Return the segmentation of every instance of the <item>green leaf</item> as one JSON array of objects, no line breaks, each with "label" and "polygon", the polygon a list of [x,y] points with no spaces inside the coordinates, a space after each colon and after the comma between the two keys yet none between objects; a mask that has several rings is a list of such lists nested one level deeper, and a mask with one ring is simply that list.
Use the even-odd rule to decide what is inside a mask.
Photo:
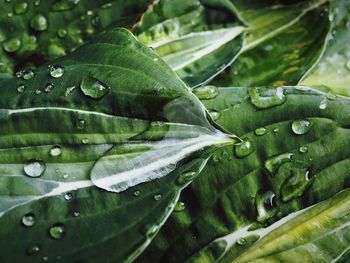
[{"label": "green leaf", "polygon": [[234,61],[242,45],[242,33],[245,29],[237,23],[232,15],[225,12],[203,6],[198,0],[186,1],[178,5],[174,6],[173,1],[166,0],[162,0],[148,10],[139,24],[134,28],[140,41],[154,48],[158,55],[173,68],[186,84],[192,87],[197,86],[209,80],[218,74]]},{"label": "green leaf", "polygon": [[[191,185],[182,192],[180,199],[182,210],[172,214],[151,245],[142,256],[142,262],[180,262],[187,260],[216,239],[235,232],[239,233],[246,226],[251,225],[252,230],[266,227],[291,213],[305,208],[331,197],[338,192],[350,186],[349,173],[350,158],[349,132],[350,123],[349,112],[350,101],[347,97],[334,96],[305,87],[285,87],[276,89],[256,88],[236,88],[219,88],[219,93],[214,99],[202,100],[209,112],[216,118],[216,122],[227,130],[241,136],[243,143],[234,147],[228,146],[216,151],[202,172]],[[226,244],[219,243],[209,248],[211,254],[205,253],[206,257],[198,262],[214,262],[225,252]],[[251,237],[246,244],[253,244],[257,238]],[[234,255],[238,256],[244,251],[245,245]],[[259,95],[264,104],[258,103]],[[270,108],[265,104],[270,103]]]},{"label": "green leaf", "polygon": [[347,1],[335,0],[331,2],[330,10],[331,30],[328,35],[324,54],[318,63],[300,82],[304,85],[308,85],[316,87],[328,89],[338,94],[349,96],[350,92],[348,87],[350,82],[350,48],[348,44],[350,39],[350,23],[349,19],[350,9],[350,3]]},{"label": "green leaf", "polygon": [[0,19],[0,40],[1,44],[0,53],[1,61],[0,68],[1,78],[12,75],[15,70],[25,67],[29,67],[33,64],[38,65],[43,64],[47,59],[51,60],[71,52],[98,33],[113,26],[131,27],[148,5],[148,0],[133,0],[123,1],[115,0],[111,1],[69,0],[61,0],[29,1],[19,0],[17,1],[0,1],[0,8],[2,12]]},{"label": "green leaf", "polygon": [[[102,34],[94,41],[81,47],[71,54],[33,71],[22,72],[18,77],[1,81],[0,116],[1,127],[0,136],[0,226],[0,262],[40,262],[48,257],[51,262],[59,260],[66,262],[95,262],[132,261],[150,242],[173,209],[180,192],[198,173],[206,162],[213,148],[236,141],[234,135],[229,137],[212,125],[203,106],[178,77],[153,51],[137,41],[127,29],[113,29]],[[122,175],[129,174],[132,169],[132,178]]]},{"label": "green leaf", "polygon": [[[303,76],[317,61],[322,52],[324,44],[324,40],[329,30],[329,21],[327,15],[327,11],[328,4],[322,4],[326,1],[307,1],[306,3],[302,3],[291,5],[277,5],[273,7],[249,9],[243,13],[250,27],[250,33],[245,40],[245,44],[242,49],[239,56],[229,68],[212,82],[213,85],[222,86],[265,86],[296,85]],[[257,5],[260,1],[253,2]]]}]

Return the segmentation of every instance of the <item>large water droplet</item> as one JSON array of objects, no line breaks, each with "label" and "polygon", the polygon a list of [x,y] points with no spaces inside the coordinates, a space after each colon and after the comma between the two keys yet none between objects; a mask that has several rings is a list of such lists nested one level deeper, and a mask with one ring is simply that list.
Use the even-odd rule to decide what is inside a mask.
[{"label": "large water droplet", "polygon": [[31,19],[30,24],[31,28],[36,31],[45,31],[48,27],[48,23],[47,19],[44,15],[40,14],[37,14]]},{"label": "large water droplet", "polygon": [[28,2],[24,1],[22,2],[20,2],[14,5],[13,8],[14,13],[18,15],[26,13],[28,10]]},{"label": "large water droplet", "polygon": [[256,209],[258,214],[257,221],[261,223],[265,223],[268,219],[272,218],[277,212],[276,206],[275,203],[275,195],[272,191],[268,191],[264,193],[260,191],[258,191],[255,198],[255,203]]},{"label": "large water droplet", "polygon": [[70,10],[77,6],[80,1],[81,0],[63,0],[56,2],[51,6],[51,10],[54,11],[65,11]]},{"label": "large water droplet", "polygon": [[30,160],[24,167],[24,171],[27,176],[35,178],[36,177],[40,177],[44,172],[46,168],[46,166],[44,162],[40,160]]},{"label": "large water droplet", "polygon": [[5,40],[2,44],[4,50],[9,53],[13,53],[19,50],[22,46],[22,42],[19,37],[12,37],[12,38]]},{"label": "large water droplet", "polygon": [[36,219],[34,214],[32,213],[28,213],[26,214],[22,217],[22,221],[21,219],[23,225],[27,227],[31,227],[32,226],[36,223]]},{"label": "large water droplet", "polygon": [[90,77],[90,76],[83,79],[80,85],[80,87],[82,91],[85,95],[90,97],[94,99],[99,99],[106,95],[109,91],[110,88],[105,84],[93,77]]},{"label": "large water droplet", "polygon": [[266,169],[267,170],[269,171],[271,175],[275,175],[281,165],[287,162],[290,162],[292,158],[293,154],[291,153],[285,153],[275,156],[274,156],[266,160],[264,165]]},{"label": "large water droplet", "polygon": [[63,67],[59,65],[55,65],[53,66],[49,66],[49,70],[50,76],[54,78],[58,78],[62,77],[65,71]]},{"label": "large water droplet", "polygon": [[50,150],[50,154],[52,157],[56,157],[61,155],[62,151],[61,147],[58,145],[53,146]]},{"label": "large water droplet", "polygon": [[277,87],[279,88],[267,90],[268,94],[267,96],[261,96],[258,89],[257,88],[253,88],[249,90],[249,93],[252,104],[259,109],[264,109],[276,106],[283,104],[286,100],[286,98],[284,94],[284,91],[282,87]]},{"label": "large water droplet", "polygon": [[306,134],[311,128],[312,126],[311,122],[307,120],[296,120],[292,122],[292,130],[295,134],[300,135]]},{"label": "large water droplet", "polygon": [[250,141],[246,140],[243,140],[243,142],[235,146],[235,154],[237,158],[243,158],[247,156],[253,152],[254,150],[252,145]]},{"label": "large water droplet", "polygon": [[299,197],[303,194],[309,185],[310,184],[309,175],[309,171],[305,168],[298,168],[294,167],[292,171],[292,176],[289,177],[282,183],[281,188],[281,193],[282,201],[287,202],[294,198]]},{"label": "large water droplet", "polygon": [[193,89],[192,91],[198,98],[202,100],[211,99],[215,98],[219,93],[217,88],[214,86],[203,86]]},{"label": "large water droplet", "polygon": [[52,238],[58,240],[63,238],[65,234],[65,227],[61,224],[57,224],[53,225],[49,230],[49,233]]},{"label": "large water droplet", "polygon": [[39,252],[40,250],[39,246],[35,245],[32,245],[28,247],[26,251],[27,255],[33,255]]}]

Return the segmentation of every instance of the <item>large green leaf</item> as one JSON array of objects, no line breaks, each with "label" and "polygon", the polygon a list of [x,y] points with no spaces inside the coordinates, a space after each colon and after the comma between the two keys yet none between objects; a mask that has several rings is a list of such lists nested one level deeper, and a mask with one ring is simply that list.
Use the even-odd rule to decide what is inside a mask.
[{"label": "large green leaf", "polygon": [[173,1],[169,0],[161,0],[156,5],[151,7],[145,14],[139,24],[135,26],[135,31],[142,42],[154,48],[158,55],[162,57],[177,73],[188,85],[192,87],[197,86],[209,80],[222,71],[233,62],[241,48],[243,27],[239,25],[232,14],[202,5],[199,0],[183,1],[175,5]]},{"label": "large green leaf", "polygon": [[[183,191],[176,209],[149,248],[143,253],[142,262],[183,262],[218,238],[243,229],[248,225],[252,225],[252,229],[267,226],[290,213],[307,207],[330,197],[350,185],[349,171],[350,99],[343,97],[337,97],[304,87],[291,88],[287,87],[275,89],[252,89],[236,88],[220,88],[216,98],[203,101],[209,111],[219,124],[229,131],[238,135],[245,141],[234,148],[228,146],[217,151],[209,161],[207,166],[191,185]],[[213,262],[221,256],[226,247],[213,246],[211,255],[199,262]],[[235,255],[239,255],[245,249],[244,245]],[[246,243],[257,241],[253,239]]]},{"label": "large green leaf", "polygon": [[1,12],[0,19],[0,41],[2,45],[0,49],[0,56],[1,60],[0,71],[2,73],[12,74],[17,69],[23,67],[27,63],[43,64],[46,59],[52,59],[66,54],[77,48],[97,33],[113,26],[131,27],[148,5],[149,0],[128,0],[124,1],[116,0],[109,1],[105,0],[100,1],[82,0],[47,0],[43,1],[37,0],[14,0],[12,1],[0,1],[0,8]]},{"label": "large green leaf", "polygon": [[350,2],[341,0],[332,0],[331,3],[330,10],[331,30],[328,36],[327,41],[326,49],[319,63],[305,76],[301,82],[302,84],[329,89],[336,93],[349,96],[350,95],[350,91],[348,87],[350,83],[350,49],[349,45],[350,37],[350,22],[349,18],[350,10]]},{"label": "large green leaf", "polygon": [[[239,56],[227,71],[217,77],[212,84],[222,86],[256,86],[271,85],[275,86],[284,85],[296,85],[303,76],[317,61],[322,51],[325,39],[329,29],[329,22],[326,9],[327,11],[328,4],[324,4],[325,1],[307,1],[307,3],[295,4],[291,6],[281,5],[255,9],[249,9],[244,13],[246,18],[249,22],[250,29],[250,33],[245,40],[245,44],[242,49]],[[261,1],[253,1],[257,5]]]},{"label": "large green leaf", "polygon": [[[21,72],[18,77],[1,81],[0,116],[1,127],[0,136],[0,234],[0,262],[38,262],[42,260],[72,262],[120,262],[133,260],[149,243],[172,210],[180,192],[196,175],[206,162],[213,145],[230,144],[235,141],[235,136],[228,137],[212,125],[203,106],[178,77],[152,50],[137,41],[127,29],[116,29],[108,31],[89,44],[85,45],[69,55],[32,71]],[[129,177],[131,169],[133,177]]]}]

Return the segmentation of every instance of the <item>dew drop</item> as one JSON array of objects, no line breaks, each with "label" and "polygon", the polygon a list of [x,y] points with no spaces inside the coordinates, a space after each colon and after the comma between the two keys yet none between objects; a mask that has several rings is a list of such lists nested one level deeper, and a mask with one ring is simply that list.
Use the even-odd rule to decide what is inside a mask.
[{"label": "dew drop", "polygon": [[80,1],[81,0],[62,0],[57,2],[56,2],[51,6],[51,10],[54,11],[58,12],[71,10],[72,9],[76,7]]},{"label": "dew drop", "polygon": [[197,174],[196,172],[190,171],[191,172],[186,172],[181,174],[177,180],[177,183],[180,185],[182,185],[193,180]]},{"label": "dew drop", "polygon": [[25,90],[25,85],[21,84],[17,87],[17,92],[19,93],[23,93]]},{"label": "dew drop", "polygon": [[82,141],[83,144],[88,144],[89,143],[89,139],[87,138],[83,138]]},{"label": "dew drop", "polygon": [[215,121],[219,119],[221,115],[220,113],[214,110],[210,110],[209,113],[209,114],[213,121],[214,120]]},{"label": "dew drop", "polygon": [[141,192],[139,191],[141,190],[137,190],[132,194],[137,197],[138,196],[139,196]]},{"label": "dew drop", "polygon": [[305,153],[308,152],[308,147],[306,146],[302,146],[299,148],[299,152],[301,153]]},{"label": "dew drop", "polygon": [[77,123],[76,125],[78,130],[82,130],[85,129],[86,125],[86,121],[83,119],[79,119],[78,118]]},{"label": "dew drop", "polygon": [[244,238],[239,238],[236,242],[238,245],[243,246],[247,244],[247,240]]},{"label": "dew drop", "polygon": [[48,83],[45,87],[44,91],[47,93],[51,92],[55,87],[54,84],[50,83]]},{"label": "dew drop", "polygon": [[61,147],[57,145],[53,146],[50,150],[50,154],[52,157],[56,157],[61,155],[62,151]]},{"label": "dew drop", "polygon": [[289,177],[282,183],[281,188],[281,194],[282,200],[283,202],[287,202],[293,199],[294,198],[302,196],[302,195],[310,184],[309,175],[309,171],[305,168],[294,168],[292,171],[292,176]]},{"label": "dew drop", "polygon": [[278,133],[279,132],[279,128],[274,128],[273,131],[274,133]]},{"label": "dew drop", "polygon": [[235,145],[235,154],[237,158],[243,158],[247,156],[253,152],[254,150],[252,145],[250,141],[246,140],[243,140],[243,142],[239,144]]},{"label": "dew drop", "polygon": [[24,172],[27,176],[32,177],[34,178],[39,177],[43,174],[46,168],[46,166],[44,162],[40,160],[32,160],[25,164],[24,168]]},{"label": "dew drop", "polygon": [[45,262],[47,262],[49,260],[48,256],[44,256],[43,258],[42,256],[42,260]]},{"label": "dew drop", "polygon": [[85,95],[90,97],[94,99],[99,99],[106,95],[109,91],[110,88],[106,85],[100,81],[93,77],[90,77],[90,76],[83,79],[80,85],[80,87],[82,91]]},{"label": "dew drop", "polygon": [[146,232],[146,236],[147,238],[151,238],[156,234],[159,229],[160,228],[156,225],[152,225],[154,226],[149,227]]},{"label": "dew drop", "polygon": [[204,86],[196,88],[195,87],[192,91],[199,99],[203,100],[212,99],[216,97],[219,93],[218,89],[214,86]]},{"label": "dew drop", "polygon": [[271,175],[275,175],[281,165],[287,162],[290,162],[292,159],[293,154],[291,153],[285,153],[283,154],[277,155],[270,158],[266,160],[264,165],[267,171],[269,171]]},{"label": "dew drop", "polygon": [[65,96],[69,96],[75,88],[75,86],[70,87],[66,88],[65,95]]},{"label": "dew drop", "polygon": [[67,201],[68,201],[72,200],[73,196],[71,193],[67,193],[64,195],[64,199]]},{"label": "dew drop", "polygon": [[61,224],[57,224],[53,225],[49,230],[49,233],[52,238],[58,240],[63,238],[65,234],[65,227]]},{"label": "dew drop", "polygon": [[28,10],[28,3],[24,1],[25,2],[20,2],[14,5],[13,8],[14,13],[18,15],[26,13]]},{"label": "dew drop", "polygon": [[48,22],[45,16],[41,14],[37,14],[31,19],[30,24],[31,28],[36,31],[43,31],[47,30],[48,26]]},{"label": "dew drop", "polygon": [[112,3],[106,3],[102,5],[101,8],[103,9],[107,9],[111,7],[112,7]]},{"label": "dew drop", "polygon": [[61,38],[65,38],[66,37],[68,33],[66,29],[60,28],[57,32],[58,37]]},{"label": "dew drop", "polygon": [[179,201],[175,206],[174,211],[176,212],[180,212],[184,210],[185,208],[186,207],[184,202]]},{"label": "dew drop", "polygon": [[266,96],[261,96],[258,89],[257,88],[253,88],[249,90],[249,93],[251,101],[254,106],[259,109],[264,109],[276,106],[281,105],[286,102],[286,97],[285,97],[283,87],[279,87],[275,89],[266,90],[270,93]]},{"label": "dew drop", "polygon": [[255,203],[256,209],[258,214],[257,221],[261,223],[265,223],[268,219],[272,218],[277,212],[276,206],[275,203],[275,195],[272,191],[268,191],[264,193],[260,191],[258,191],[255,198]]},{"label": "dew drop", "polygon": [[27,70],[23,70],[22,73],[22,77],[24,80],[28,80],[33,78],[35,74],[33,70],[29,69]]},{"label": "dew drop", "polygon": [[255,129],[254,133],[256,133],[254,134],[258,136],[262,136],[265,135],[267,133],[267,129],[263,127]]},{"label": "dew drop", "polygon": [[34,92],[38,95],[41,94],[42,91],[39,89],[38,89]]},{"label": "dew drop", "polygon": [[35,245],[31,245],[33,246],[28,247],[26,251],[27,255],[33,255],[39,252],[40,250],[39,246]]},{"label": "dew drop", "polygon": [[28,213],[26,214],[22,217],[22,221],[21,219],[23,225],[27,227],[31,227],[32,226],[36,223],[36,219],[34,214],[32,213]]},{"label": "dew drop", "polygon": [[162,197],[162,195],[161,194],[157,194],[154,196],[154,200],[159,201]]},{"label": "dew drop", "polygon": [[80,212],[78,211],[74,211],[73,215],[76,217],[78,217],[80,214]]},{"label": "dew drop", "polygon": [[49,66],[49,70],[50,76],[54,78],[58,78],[62,77],[65,71],[63,67],[59,65],[55,65],[53,66]]},{"label": "dew drop", "polygon": [[292,122],[292,130],[295,134],[300,135],[301,135],[305,134],[311,129],[312,125],[308,120],[296,120]]},{"label": "dew drop", "polygon": [[321,109],[326,109],[327,107],[327,99],[325,99],[321,101],[319,107]]},{"label": "dew drop", "polygon": [[69,175],[67,174],[63,174],[62,178],[63,176],[63,179],[68,179],[69,177]]},{"label": "dew drop", "polygon": [[12,38],[5,40],[2,44],[4,50],[9,53],[13,53],[19,50],[22,46],[22,42],[19,37],[12,37]]}]

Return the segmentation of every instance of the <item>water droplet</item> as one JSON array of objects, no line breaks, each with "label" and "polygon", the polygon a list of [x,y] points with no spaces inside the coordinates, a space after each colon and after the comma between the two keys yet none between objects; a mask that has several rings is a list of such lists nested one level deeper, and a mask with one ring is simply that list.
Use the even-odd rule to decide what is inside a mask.
[{"label": "water droplet", "polygon": [[76,217],[78,217],[80,214],[80,212],[78,211],[74,211],[73,215]]},{"label": "water droplet", "polygon": [[36,223],[36,219],[34,214],[32,213],[29,213],[25,214],[22,218],[22,224],[27,227],[31,227],[32,226]]},{"label": "water droplet", "polygon": [[45,87],[44,91],[48,93],[52,91],[55,87],[54,84],[50,83],[48,83]]},{"label": "water droplet", "polygon": [[291,153],[286,153],[278,155],[277,155],[270,158],[266,160],[264,165],[267,170],[268,171],[269,171],[271,175],[275,175],[281,165],[287,162],[290,162],[292,159],[293,154]]},{"label": "water droplet", "polygon": [[308,120],[296,120],[292,122],[292,130],[295,134],[300,135],[301,135],[305,134],[311,129],[312,125]]},{"label": "water droplet", "polygon": [[243,140],[243,142],[235,146],[235,154],[237,158],[243,158],[247,156],[253,152],[254,150],[252,145],[250,141],[246,140]]},{"label": "water droplet", "polygon": [[69,96],[75,88],[75,86],[70,87],[66,88],[65,95],[65,96]]},{"label": "water droplet", "polygon": [[33,70],[29,69],[27,70],[23,70],[22,73],[22,77],[24,80],[28,80],[33,78],[35,74]]},{"label": "water droplet", "polygon": [[212,99],[216,97],[219,93],[218,89],[214,86],[204,86],[196,88],[195,87],[192,91],[199,99],[203,100]]},{"label": "water droplet", "polygon": [[327,99],[325,99],[321,101],[319,107],[321,109],[326,109],[327,107]]},{"label": "water droplet", "polygon": [[184,210],[185,208],[185,203],[183,202],[179,202],[181,201],[177,202],[177,203],[174,209],[175,212],[180,212]]},{"label": "water droplet", "polygon": [[147,238],[151,238],[156,234],[159,229],[160,228],[156,225],[152,225],[150,228],[149,226],[146,232],[146,236]]},{"label": "water droplet", "polygon": [[66,37],[68,33],[66,29],[60,28],[57,32],[58,37],[61,38],[65,38]]},{"label": "water droplet", "polygon": [[40,250],[39,246],[35,245],[31,245],[33,246],[28,247],[26,251],[27,255],[33,255],[39,252]]},{"label": "water droplet", "polygon": [[65,179],[68,179],[69,177],[69,175],[67,174],[63,174],[63,176],[61,176]]},{"label": "water droplet", "polygon": [[42,91],[39,89],[38,89],[34,92],[38,95],[41,94]]},{"label": "water droplet", "polygon": [[106,85],[100,81],[93,77],[90,77],[90,76],[83,79],[80,85],[80,87],[82,91],[85,95],[90,97],[94,99],[99,99],[106,95],[108,92],[110,88]]},{"label": "water droplet", "polygon": [[138,196],[139,196],[141,192],[139,191],[141,190],[137,190],[132,194],[137,197]]},{"label": "water droplet", "polygon": [[85,129],[86,123],[84,119],[79,119],[78,118],[77,123],[76,125],[78,130],[82,130]]},{"label": "water droplet", "polygon": [[261,223],[265,223],[268,219],[272,218],[277,212],[276,206],[275,203],[275,195],[272,191],[268,191],[264,193],[260,191],[258,191],[255,198],[255,203],[256,209],[258,214],[257,221]]},{"label": "water droplet", "polygon": [[13,8],[14,13],[18,15],[26,13],[28,10],[28,3],[24,1],[25,2],[20,2],[14,5]]},{"label": "water droplet", "polygon": [[34,4],[35,6],[39,6],[41,1],[39,0],[35,0]]},{"label": "water droplet", "polygon": [[46,168],[46,166],[44,162],[40,160],[30,160],[24,167],[24,171],[27,176],[35,178],[36,177],[40,177],[44,172]]},{"label": "water droplet", "polygon": [[45,31],[48,27],[48,22],[45,16],[41,14],[37,14],[31,19],[30,24],[31,28],[36,31]]},{"label": "water droplet", "polygon": [[49,66],[49,68],[50,76],[54,78],[58,78],[62,77],[65,71],[63,67],[59,65],[55,65],[53,66]]},{"label": "water droplet", "polygon": [[67,11],[72,9],[76,7],[80,1],[81,0],[63,0],[56,2],[51,6],[51,10],[54,11],[60,12],[61,11]]},{"label": "water droplet", "polygon": [[220,118],[221,114],[218,112],[214,110],[210,110],[209,113],[210,117],[211,115],[212,120],[216,121],[217,120]]},{"label": "water droplet", "polygon": [[193,180],[196,177],[197,173],[192,171],[188,172],[186,172],[181,174],[177,180],[177,183],[180,185],[182,185]]},{"label": "water droplet", "polygon": [[42,256],[42,260],[45,262],[47,262],[49,260],[48,256],[44,256],[43,258]]},{"label": "water droplet", "polygon": [[253,88],[249,90],[249,93],[252,104],[259,109],[264,109],[276,106],[281,105],[286,102],[286,97],[285,97],[283,87],[279,87],[275,89],[270,89],[265,92],[267,92],[267,96],[261,96],[259,91],[257,88]]},{"label": "water droplet", "polygon": [[65,233],[65,229],[63,225],[61,224],[57,224],[55,225],[54,225],[50,228],[49,233],[52,238],[58,240],[64,237]]},{"label": "water droplet", "polygon": [[274,128],[273,131],[274,133],[278,133],[279,132],[279,128]]},{"label": "water droplet", "polygon": [[112,3],[106,3],[102,5],[101,8],[103,9],[107,9],[111,7],[112,7]]},{"label": "water droplet", "polygon": [[236,242],[238,245],[243,246],[247,244],[247,240],[244,238],[239,238]]},{"label": "water droplet", "polygon": [[25,89],[25,85],[21,84],[17,87],[17,92],[19,93],[23,93]]},{"label": "water droplet", "polygon": [[74,196],[70,193],[66,193],[64,196],[64,198],[66,201],[70,201],[73,197]]},{"label": "water droplet", "polygon": [[282,201],[287,202],[294,198],[299,197],[303,194],[309,185],[310,184],[309,175],[309,171],[305,168],[298,168],[294,167],[292,171],[292,175],[289,177],[282,183],[281,188],[281,193]]},{"label": "water droplet", "polygon": [[83,144],[88,144],[89,143],[89,139],[87,138],[83,138],[82,141]]},{"label": "water droplet", "polygon": [[267,129],[263,127],[255,129],[254,133],[258,136],[261,136],[266,134],[267,133]]},{"label": "water droplet", "polygon": [[157,194],[154,196],[154,200],[159,201],[162,197],[162,195],[161,194]]},{"label": "water droplet", "polygon": [[299,148],[299,152],[301,153],[305,153],[308,152],[308,147],[306,146],[302,146]]},{"label": "water droplet", "polygon": [[13,18],[13,12],[9,12],[7,15],[7,17],[11,18],[12,16]]},{"label": "water droplet", "polygon": [[61,147],[57,145],[53,146],[50,150],[50,154],[52,157],[56,157],[61,155],[62,151]]},{"label": "water droplet", "polygon": [[9,53],[13,53],[19,50],[22,46],[22,42],[19,37],[12,37],[12,38],[5,40],[2,44],[4,50]]}]

